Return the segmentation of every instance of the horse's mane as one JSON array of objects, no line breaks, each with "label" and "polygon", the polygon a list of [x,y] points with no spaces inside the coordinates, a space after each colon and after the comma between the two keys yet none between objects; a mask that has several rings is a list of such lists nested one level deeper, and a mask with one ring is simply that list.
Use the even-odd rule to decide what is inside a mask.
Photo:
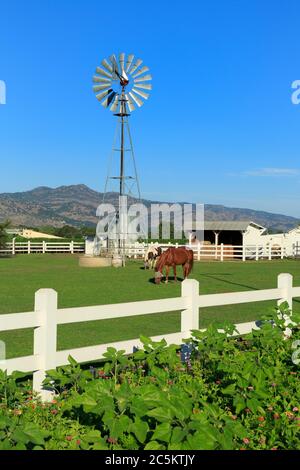
[{"label": "horse's mane", "polygon": [[168,254],[168,250],[164,252],[160,255],[160,256],[156,265],[155,270],[156,272],[160,270],[164,267],[165,263],[165,260]]}]

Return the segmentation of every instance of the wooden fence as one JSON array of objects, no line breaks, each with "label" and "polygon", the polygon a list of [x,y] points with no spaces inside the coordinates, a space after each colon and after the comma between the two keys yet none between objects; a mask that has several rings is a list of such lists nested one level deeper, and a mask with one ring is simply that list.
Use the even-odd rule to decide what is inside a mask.
[{"label": "wooden fence", "polygon": [[[181,332],[153,337],[155,341],[165,338],[168,343],[180,344],[182,339],[190,336],[190,330],[199,329],[199,308],[272,300],[280,302],[287,301],[291,309],[293,297],[300,297],[300,287],[293,287],[293,277],[289,274],[280,274],[278,277],[277,288],[264,290],[203,295],[199,295],[199,283],[195,280],[185,280],[182,284],[181,297],[97,306],[58,309],[57,300],[57,293],[51,289],[41,289],[35,293],[35,306],[33,312],[0,315],[0,332],[28,328],[34,328],[34,350],[31,356],[10,359],[0,362],[0,368],[6,370],[10,373],[15,370],[27,372],[33,372],[33,389],[41,394],[43,400],[49,400],[51,395],[47,390],[43,390],[42,383],[48,370],[68,363],[68,355],[72,356],[79,362],[87,362],[101,359],[108,347],[112,346],[127,353],[132,353],[134,347],[142,347],[138,337],[132,340],[86,347],[75,349],[57,351],[57,325],[117,318],[168,312],[181,311]],[[244,335],[257,327],[255,322],[248,322],[236,325],[239,333]]]}]

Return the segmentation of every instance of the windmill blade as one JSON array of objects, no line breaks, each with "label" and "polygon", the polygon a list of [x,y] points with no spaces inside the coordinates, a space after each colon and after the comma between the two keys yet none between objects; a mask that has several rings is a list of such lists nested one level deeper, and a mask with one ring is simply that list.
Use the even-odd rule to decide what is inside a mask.
[{"label": "windmill blade", "polygon": [[136,88],[148,90],[152,90],[152,85],[150,84],[145,83],[143,84],[138,84],[140,83],[134,85],[135,89]]},{"label": "windmill blade", "polygon": [[105,58],[104,60],[102,60],[101,64],[110,72],[112,73],[113,72],[113,68],[112,67]]},{"label": "windmill blade", "polygon": [[96,73],[97,73],[102,76],[107,77],[111,79],[112,79],[112,74],[106,71],[99,67],[96,68]]},{"label": "windmill blade", "polygon": [[106,96],[112,92],[114,90],[110,89],[109,90],[103,91],[104,92],[98,94],[97,96],[96,94],[96,98],[100,101]]},{"label": "windmill blade", "polygon": [[125,78],[126,80],[130,80],[129,79],[125,71],[123,70],[122,69],[122,74],[123,78]]},{"label": "windmill blade", "polygon": [[132,92],[133,92],[137,94],[145,99],[148,99],[150,95],[149,94],[137,89],[134,87],[133,89],[132,87]]},{"label": "windmill blade", "polygon": [[134,73],[137,68],[141,65],[143,61],[141,59],[137,59],[136,63],[133,65],[129,71],[130,74]]},{"label": "windmill blade", "polygon": [[112,91],[102,103],[101,103],[105,108],[109,107],[113,100],[116,94],[116,92]]},{"label": "windmill blade", "polygon": [[110,79],[104,78],[97,76],[93,76],[93,82],[96,83],[104,83],[111,84],[112,81]]},{"label": "windmill blade", "polygon": [[137,107],[141,107],[143,105],[143,101],[131,91],[132,92],[129,92],[130,97],[132,98],[134,102],[139,106]]},{"label": "windmill blade", "polygon": [[131,76],[134,78],[138,77],[139,76],[148,71],[149,71],[149,68],[146,66],[143,67],[137,72],[133,75]]},{"label": "windmill blade", "polygon": [[124,71],[128,72],[128,71],[131,66],[134,59],[134,55],[133,54],[129,54],[127,59],[126,66],[126,70]]},{"label": "windmill blade", "polygon": [[93,86],[93,91],[96,92],[110,88],[111,85],[109,84],[105,84],[101,85]]},{"label": "windmill blade", "polygon": [[137,83],[145,81],[150,81],[152,80],[152,76],[149,74],[147,75],[146,75],[143,77],[134,79],[134,83]]},{"label": "windmill blade", "polygon": [[120,53],[119,55],[119,59],[120,67],[122,72],[124,71],[125,57],[125,53]]},{"label": "windmill blade", "polygon": [[119,74],[119,70],[117,60],[115,55],[114,54],[110,56],[110,60],[112,64],[113,71],[112,74],[113,79],[117,79],[118,77],[116,73],[114,72],[118,72]]},{"label": "windmill blade", "polygon": [[134,103],[131,98],[128,94],[125,94],[125,96],[127,100],[127,104],[130,112],[134,111],[135,109]]},{"label": "windmill blade", "polygon": [[115,112],[116,112],[118,105],[119,100],[119,96],[120,95],[116,94],[113,102],[110,108],[110,111]]}]

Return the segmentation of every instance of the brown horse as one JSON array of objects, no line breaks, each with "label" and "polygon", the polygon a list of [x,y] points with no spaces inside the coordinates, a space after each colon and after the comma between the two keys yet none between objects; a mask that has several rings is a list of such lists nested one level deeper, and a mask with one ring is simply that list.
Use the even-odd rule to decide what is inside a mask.
[{"label": "brown horse", "polygon": [[160,283],[163,276],[163,269],[165,266],[166,272],[166,284],[168,281],[170,267],[173,267],[174,274],[174,278],[175,282],[177,281],[176,272],[176,265],[182,265],[183,271],[184,279],[186,279],[190,273],[192,269],[193,265],[194,254],[192,250],[189,250],[183,247],[177,248],[171,247],[164,252],[160,257],[157,263],[155,270],[155,283],[158,284]]}]

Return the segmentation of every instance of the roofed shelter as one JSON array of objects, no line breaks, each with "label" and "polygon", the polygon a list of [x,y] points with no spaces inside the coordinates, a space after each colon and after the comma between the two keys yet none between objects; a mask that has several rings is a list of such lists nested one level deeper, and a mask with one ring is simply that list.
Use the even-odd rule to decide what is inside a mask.
[{"label": "roofed shelter", "polygon": [[222,244],[227,245],[239,246],[257,244],[261,235],[266,232],[266,228],[252,221],[204,221],[204,238],[200,233],[195,230],[190,233],[189,239],[189,243],[195,242],[198,240],[203,240],[213,245],[218,245]]}]

